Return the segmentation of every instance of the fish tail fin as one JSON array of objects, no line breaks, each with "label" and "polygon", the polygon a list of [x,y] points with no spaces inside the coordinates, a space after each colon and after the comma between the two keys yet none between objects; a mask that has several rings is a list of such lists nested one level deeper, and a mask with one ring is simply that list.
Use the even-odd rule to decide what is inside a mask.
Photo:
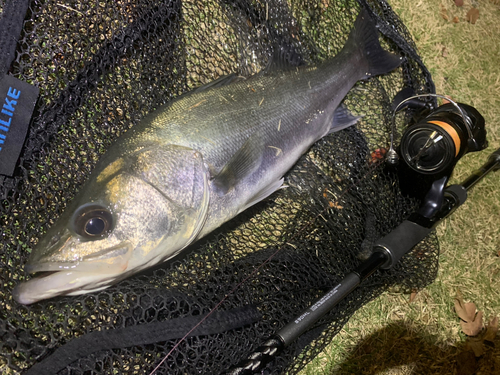
[{"label": "fish tail fin", "polygon": [[365,75],[362,78],[367,78],[374,75],[378,75],[387,73],[398,67],[402,62],[401,57],[387,51],[382,48],[379,41],[379,33],[372,18],[366,9],[362,9],[356,20],[353,28],[349,36],[346,46],[354,48],[362,54],[363,60],[367,63]]}]

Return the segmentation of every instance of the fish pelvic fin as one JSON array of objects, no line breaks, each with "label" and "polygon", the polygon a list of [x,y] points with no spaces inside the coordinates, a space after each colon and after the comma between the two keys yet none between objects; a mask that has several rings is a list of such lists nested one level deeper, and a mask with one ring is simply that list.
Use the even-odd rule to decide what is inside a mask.
[{"label": "fish pelvic fin", "polygon": [[264,187],[253,196],[239,211],[239,213],[243,212],[244,211],[248,208],[260,202],[269,196],[282,187],[283,187],[284,178],[283,178],[276,180]]},{"label": "fish pelvic fin", "polygon": [[387,51],[382,48],[379,41],[379,33],[372,18],[366,9],[362,9],[356,20],[353,28],[350,34],[345,48],[349,49],[354,48],[358,50],[366,64],[366,72],[362,80],[371,76],[389,73],[400,65],[402,61],[401,57]]}]

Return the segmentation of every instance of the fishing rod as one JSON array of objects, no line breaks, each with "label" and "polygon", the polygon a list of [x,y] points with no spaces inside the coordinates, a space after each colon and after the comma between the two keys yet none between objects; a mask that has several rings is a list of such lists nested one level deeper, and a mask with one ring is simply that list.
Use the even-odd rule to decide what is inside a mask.
[{"label": "fishing rod", "polygon": [[[347,274],[344,279],[298,315],[239,363],[224,374],[228,375],[252,375],[263,369],[312,326],[377,270],[388,270],[395,266],[404,255],[408,253],[438,225],[466,201],[469,191],[488,174],[500,169],[500,148],[489,156],[487,162],[474,172],[460,184],[445,187],[458,160],[468,152],[480,151],[487,147],[484,119],[475,108],[459,103],[452,102],[439,107],[422,120],[408,127],[402,137],[397,151],[391,146],[395,152],[388,152],[386,162],[389,168],[395,168],[399,178],[412,182],[401,187],[404,195],[415,196],[422,196],[422,190],[426,193],[419,209],[388,234],[375,243],[371,256],[352,271]],[[415,190],[416,181],[419,189]],[[405,100],[415,99],[417,96]]]}]

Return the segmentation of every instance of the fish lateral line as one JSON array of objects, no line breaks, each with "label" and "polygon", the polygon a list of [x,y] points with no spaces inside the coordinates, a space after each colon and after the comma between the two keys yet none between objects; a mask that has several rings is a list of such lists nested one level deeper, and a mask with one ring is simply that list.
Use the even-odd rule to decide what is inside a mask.
[{"label": "fish lateral line", "polygon": [[203,136],[204,135],[199,135],[200,137],[204,139],[210,143],[215,146],[217,144],[211,140],[210,139]]}]

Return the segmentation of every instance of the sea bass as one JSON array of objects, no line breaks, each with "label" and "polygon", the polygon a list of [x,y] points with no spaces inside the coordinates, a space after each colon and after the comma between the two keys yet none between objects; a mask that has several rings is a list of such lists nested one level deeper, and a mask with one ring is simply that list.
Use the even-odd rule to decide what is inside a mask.
[{"label": "sea bass", "polygon": [[272,64],[262,72],[246,79],[230,76],[181,96],[153,112],[119,138],[106,152],[75,199],[34,249],[25,268],[28,273],[44,272],[20,284],[12,292],[18,303],[27,304],[59,295],[76,295],[103,289],[141,270],[173,257],[194,241],[206,235],[247,208],[267,197],[282,186],[284,175],[315,142],[329,133],[351,125],[358,120],[339,104],[356,82],[372,76],[387,73],[399,66],[401,58],[384,50],[379,44],[378,33],[372,20],[366,11],[361,11],[344,47],[336,56],[316,66],[293,67],[276,69]]}]

